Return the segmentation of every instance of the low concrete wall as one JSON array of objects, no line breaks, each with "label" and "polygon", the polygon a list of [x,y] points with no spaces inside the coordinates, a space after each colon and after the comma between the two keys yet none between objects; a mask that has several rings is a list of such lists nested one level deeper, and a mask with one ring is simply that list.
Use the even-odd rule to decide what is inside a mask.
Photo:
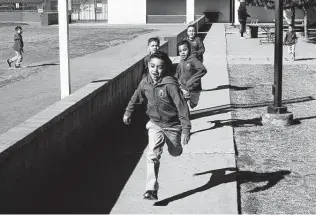
[{"label": "low concrete wall", "polygon": [[[28,208],[36,211],[36,205],[29,204],[35,204],[34,200],[42,185],[51,181],[54,175],[59,174],[59,170],[61,166],[68,162],[72,155],[81,150],[87,144],[94,144],[89,142],[90,139],[102,126],[111,125],[119,120],[120,124],[126,106],[131,97],[138,85],[142,77],[143,58],[133,65],[122,65],[128,68],[113,79],[96,81],[87,85],[65,98],[61,100],[15,127],[0,136],[0,191],[1,213],[26,213]],[[162,40],[161,49],[163,51],[168,52],[168,43]]]},{"label": "low concrete wall", "polygon": [[[46,26],[56,24],[58,24],[58,13],[56,12],[44,12],[40,14],[40,21],[42,26]],[[71,14],[69,14],[68,17],[68,22],[71,23]]]},{"label": "low concrete wall", "polygon": [[0,21],[5,22],[40,22],[40,13],[36,12],[37,11],[32,12],[22,11],[13,11],[9,12],[0,12]]},{"label": "low concrete wall", "polygon": [[[164,40],[168,41],[169,45],[168,44],[169,49],[168,54],[169,52],[169,56],[177,56],[178,54],[177,48],[177,44],[181,41],[186,37],[186,28],[180,32],[177,34],[176,34],[169,36],[164,37]],[[191,25],[195,25],[198,31],[199,31],[200,27],[201,29],[205,23],[205,16],[203,15],[198,19],[191,23],[189,24]]]}]

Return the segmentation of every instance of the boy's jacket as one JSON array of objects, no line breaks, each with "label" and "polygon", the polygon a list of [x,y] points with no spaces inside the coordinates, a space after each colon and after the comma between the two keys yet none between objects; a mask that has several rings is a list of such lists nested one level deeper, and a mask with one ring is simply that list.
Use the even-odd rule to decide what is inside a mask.
[{"label": "boy's jacket", "polygon": [[204,45],[202,41],[199,37],[196,36],[193,40],[191,40],[187,37],[184,39],[186,40],[190,43],[191,49],[191,55],[195,55],[197,59],[201,61],[202,63],[203,61],[203,55],[205,51],[205,49]]},{"label": "boy's jacket", "polygon": [[203,64],[193,55],[191,55],[185,60],[181,60],[178,65],[176,70],[176,74],[175,76],[179,81],[181,88],[188,90],[189,92],[200,91],[202,90],[201,82],[201,78],[207,73],[207,71]]},{"label": "boy's jacket", "polygon": [[135,109],[135,105],[144,103],[145,101],[147,104],[147,109],[146,113],[149,117],[151,121],[160,126],[161,128],[182,127],[182,133],[188,134],[190,133],[191,125],[189,118],[189,110],[187,105],[184,100],[183,95],[175,78],[170,76],[166,76],[162,78],[160,82],[154,85],[152,78],[148,75],[141,81],[137,89],[131,99],[126,109],[125,115],[130,117]]},{"label": "boy's jacket", "polygon": [[21,34],[16,33],[14,36],[14,43],[13,47],[14,51],[20,52],[23,51],[23,45],[24,47],[22,36]]},{"label": "boy's jacket", "polygon": [[298,39],[295,32],[287,32],[284,40],[284,45],[294,45],[297,41]]}]

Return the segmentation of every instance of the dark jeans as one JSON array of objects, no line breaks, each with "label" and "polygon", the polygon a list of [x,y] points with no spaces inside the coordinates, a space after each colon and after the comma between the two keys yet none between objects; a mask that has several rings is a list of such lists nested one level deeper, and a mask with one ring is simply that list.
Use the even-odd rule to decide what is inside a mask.
[{"label": "dark jeans", "polygon": [[246,30],[246,20],[244,19],[239,19],[240,27],[240,32],[242,38],[243,36],[243,34]]}]

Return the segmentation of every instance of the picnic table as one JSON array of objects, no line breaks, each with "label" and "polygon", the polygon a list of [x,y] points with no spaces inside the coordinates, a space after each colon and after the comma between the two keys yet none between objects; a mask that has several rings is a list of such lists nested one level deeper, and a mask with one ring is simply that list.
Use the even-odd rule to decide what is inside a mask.
[{"label": "picnic table", "polygon": [[275,24],[273,23],[250,23],[248,25],[250,29],[255,28],[259,29],[264,32],[264,36],[265,35],[262,39],[259,40],[260,45],[265,42],[270,43],[270,42],[273,43],[274,41],[274,31],[271,30],[275,28]]}]

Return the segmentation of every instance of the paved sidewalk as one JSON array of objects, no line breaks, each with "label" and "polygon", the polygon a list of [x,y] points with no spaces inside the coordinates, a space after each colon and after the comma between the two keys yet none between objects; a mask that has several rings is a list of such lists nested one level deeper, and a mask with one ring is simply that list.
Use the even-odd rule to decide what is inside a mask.
[{"label": "paved sidewalk", "polygon": [[[147,54],[147,41],[150,36],[166,36],[178,32],[185,29],[185,25],[178,25],[169,25],[165,26],[157,25],[143,26],[145,25],[138,26],[134,25],[133,27],[140,27],[155,28],[159,31],[157,31],[142,35],[124,44],[107,49],[70,60],[71,68],[70,67],[71,91],[73,92],[93,81],[110,79],[116,76],[139,60]],[[43,72],[32,75],[27,78],[0,88],[0,117],[1,121],[0,126],[0,134],[15,126],[49,106],[60,100],[60,80],[59,65],[47,67]]]},{"label": "paved sidewalk", "polygon": [[[115,205],[112,209],[111,213],[158,213],[162,214],[173,213],[181,214],[188,213],[215,214],[213,213],[238,214],[237,195],[237,186],[235,170],[236,166],[233,136],[233,128],[228,126],[222,126],[221,122],[231,119],[231,114],[225,107],[229,106],[230,102],[229,91],[228,87],[229,83],[228,78],[226,56],[226,45],[224,24],[214,24],[206,37],[204,41],[206,49],[204,57],[205,61],[204,63],[208,71],[207,75],[203,77],[202,81],[203,89],[198,107],[191,112],[193,125],[191,140],[188,146],[184,147],[184,153],[179,157],[175,158],[170,156],[165,148],[161,161],[159,180],[160,182],[159,199],[155,206],[153,201],[143,200],[142,195],[145,190],[145,183],[146,169],[145,154],[146,150],[138,152],[143,154],[121,193]],[[215,125],[211,123],[215,121]]]}]

